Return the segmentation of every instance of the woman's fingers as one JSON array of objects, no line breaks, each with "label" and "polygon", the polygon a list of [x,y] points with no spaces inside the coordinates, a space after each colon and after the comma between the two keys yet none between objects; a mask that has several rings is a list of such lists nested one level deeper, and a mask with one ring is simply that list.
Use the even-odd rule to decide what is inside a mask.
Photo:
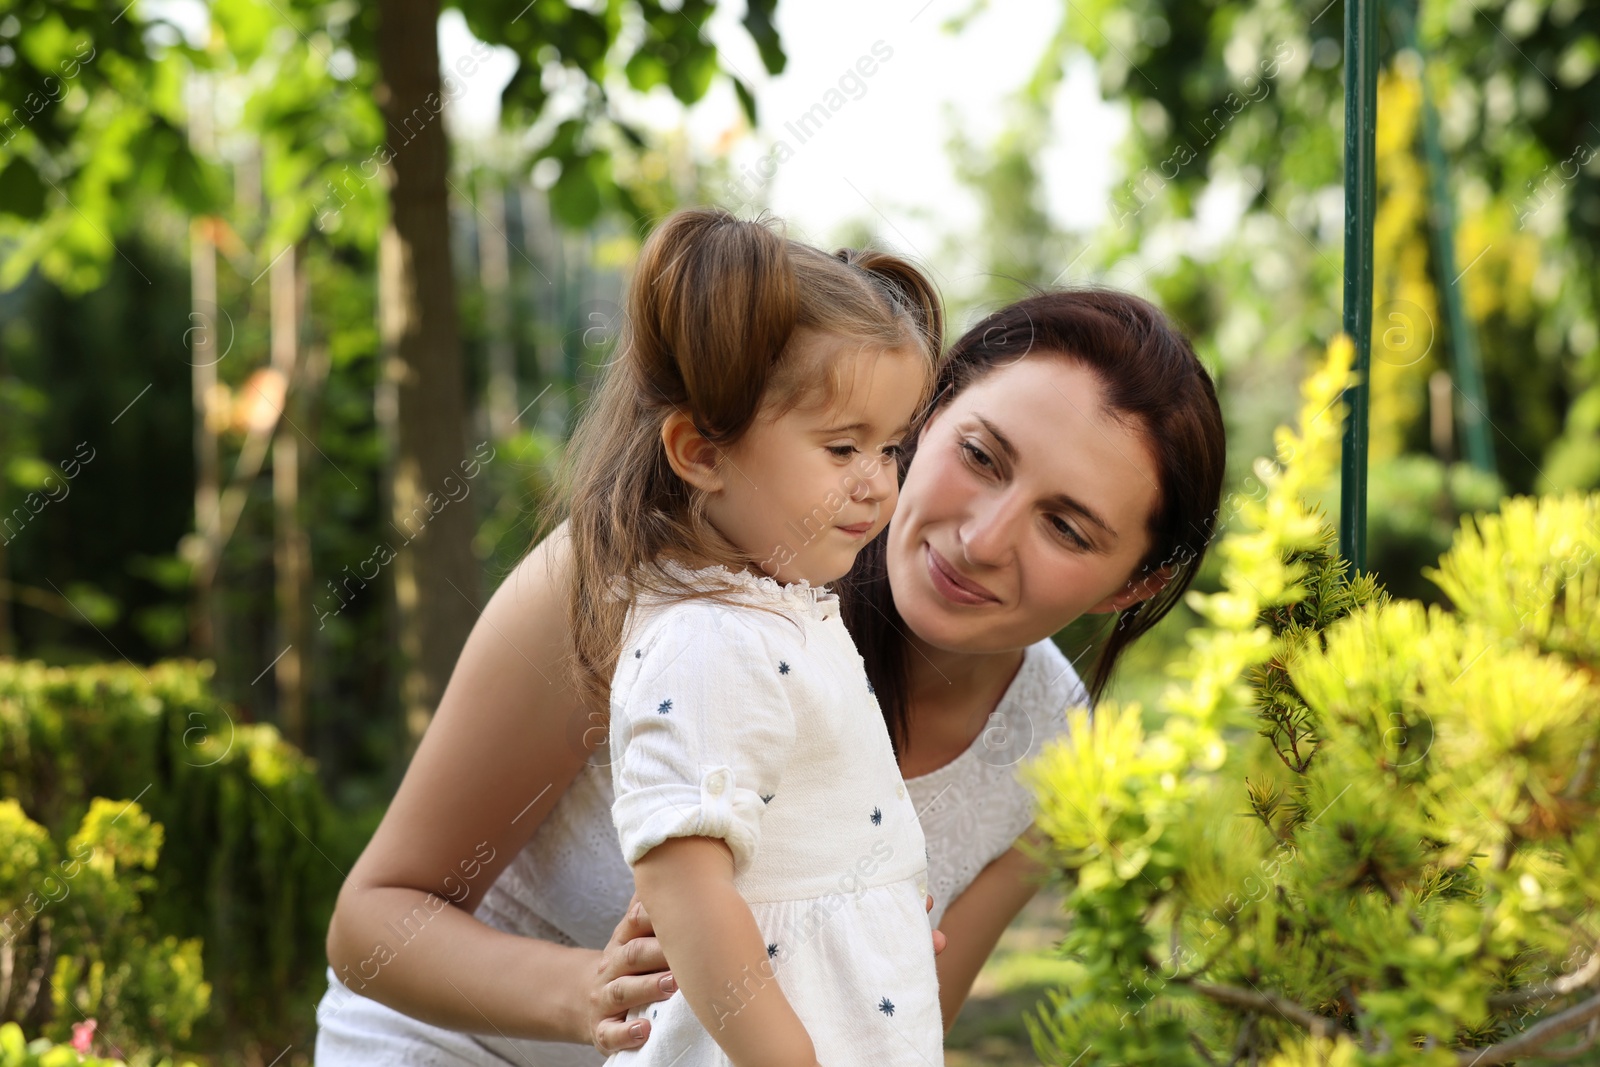
[{"label": "woman's fingers", "polygon": [[600,1052],[608,1054],[641,1046],[649,1035],[649,1021],[641,1019],[630,1022],[621,1018],[603,1020],[594,1030],[593,1043]]},{"label": "woman's fingers", "polygon": [[593,1042],[597,1049],[606,1053],[638,1047],[648,1037],[649,1023],[646,1019],[626,1020],[627,1013],[636,1007],[664,1000],[674,993],[677,987],[671,973],[661,974],[632,975],[615,978],[602,987],[596,1010],[597,1017],[592,1026]]},{"label": "woman's fingers", "polygon": [[[936,929],[932,930],[933,947],[935,956],[939,955],[944,949],[947,943],[947,937],[940,931]],[[934,903],[934,898],[930,895],[925,896],[925,910],[931,913]]]},{"label": "woman's fingers", "polygon": [[631,900],[623,918],[618,924],[612,935],[612,943],[621,944],[639,937],[654,937],[653,925],[641,901],[635,895]]},{"label": "woman's fingers", "polygon": [[608,1053],[640,1046],[648,1037],[649,1023],[645,1019],[627,1020],[626,1015],[632,1008],[667,999],[677,988],[643,905],[635,897],[601,955],[596,985],[591,992],[590,1030],[593,1044],[599,1051]]},{"label": "woman's fingers", "polygon": [[673,977],[669,972],[644,975],[619,977],[607,983],[602,995],[603,1006],[609,1009],[608,1014],[622,1015],[633,1008],[663,1000],[671,996],[678,988]]}]

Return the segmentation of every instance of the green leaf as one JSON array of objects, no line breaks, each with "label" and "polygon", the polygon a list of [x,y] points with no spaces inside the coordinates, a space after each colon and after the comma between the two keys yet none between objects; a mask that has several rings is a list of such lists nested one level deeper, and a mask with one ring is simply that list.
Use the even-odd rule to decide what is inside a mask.
[{"label": "green leaf", "polygon": [[[776,75],[785,70],[786,58],[773,18],[777,0],[748,0],[743,24],[757,46],[764,65],[769,73]],[[754,124],[754,109],[746,109]]]},{"label": "green leaf", "polygon": [[666,84],[669,76],[667,67],[658,55],[650,51],[641,50],[634,53],[625,66],[625,71],[632,88],[641,92],[647,92],[657,86]]},{"label": "green leaf", "polygon": [[758,126],[757,103],[752,90],[743,80],[737,77],[733,77],[734,88],[746,118],[752,127]]},{"label": "green leaf", "polygon": [[693,104],[702,98],[720,69],[716,51],[697,40],[670,69],[669,84],[675,96],[684,103]]},{"label": "green leaf", "polygon": [[575,229],[580,229],[589,225],[598,217],[601,205],[601,195],[594,171],[596,156],[564,161],[562,173],[548,192],[551,210],[562,223]]},{"label": "green leaf", "polygon": [[0,173],[0,211],[27,219],[38,219],[43,213],[45,205],[45,187],[33,165],[23,158],[16,157]]}]

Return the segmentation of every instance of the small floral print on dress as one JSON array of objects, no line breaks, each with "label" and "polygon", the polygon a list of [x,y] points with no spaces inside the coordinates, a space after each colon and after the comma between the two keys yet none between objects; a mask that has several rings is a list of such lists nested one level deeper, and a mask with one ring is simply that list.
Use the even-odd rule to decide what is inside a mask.
[{"label": "small floral print on dress", "polygon": [[867,680],[867,688],[870,695],[875,695],[875,689],[869,677]]},{"label": "small floral print on dress", "polygon": [[873,825],[881,825],[882,819],[882,814],[879,808],[875,807],[870,817]]},{"label": "small floral print on dress", "polygon": [[773,958],[778,954],[779,946],[775,943],[768,943],[766,949],[768,958]]},{"label": "small floral print on dress", "polygon": [[634,655],[636,659],[642,656],[642,649],[635,649]]},{"label": "small floral print on dress", "polygon": [[764,804],[769,804],[776,794],[761,794],[760,797]]},{"label": "small floral print on dress", "polygon": [[778,668],[780,675],[787,675],[790,671],[790,665],[785,661],[781,661]]},{"label": "small floral print on dress", "polygon": [[669,698],[661,701],[657,708],[658,714],[666,715],[672,710],[672,700]]},{"label": "small floral print on dress", "polygon": [[878,1006],[879,1011],[888,1016],[893,1016],[895,1009],[894,1004],[887,997],[883,997]]}]

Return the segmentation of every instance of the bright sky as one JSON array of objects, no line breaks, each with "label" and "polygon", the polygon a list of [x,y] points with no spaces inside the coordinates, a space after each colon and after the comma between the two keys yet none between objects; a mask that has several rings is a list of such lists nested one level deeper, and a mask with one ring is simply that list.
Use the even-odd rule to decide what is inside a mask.
[{"label": "bright sky", "polygon": [[[825,244],[850,222],[864,221],[887,242],[924,260],[940,258],[940,238],[974,231],[979,222],[976,201],[956,179],[946,143],[957,128],[978,145],[986,144],[1004,128],[1005,101],[1026,79],[1066,8],[1059,0],[1005,0],[974,16],[958,34],[946,31],[945,21],[971,7],[971,0],[786,0],[778,5],[778,26],[789,60],[784,74],[769,79],[739,21],[743,4],[722,4],[708,32],[727,64],[755,88],[762,127],[732,141],[731,158],[736,175],[751,167],[749,189],[765,188],[761,198],[801,236]],[[1056,102],[1054,140],[1041,161],[1052,215],[1065,227],[1088,230],[1103,222],[1116,173],[1115,150],[1127,131],[1126,107],[1100,101],[1093,65],[1081,55],[1070,67]],[[724,82],[686,115],[663,88],[628,103],[629,114],[658,129],[686,126],[692,143],[709,155],[725,149],[744,124],[732,89]],[[461,133],[493,127],[500,89],[512,71],[509,52],[465,82],[452,126]],[[447,69],[474,44],[462,18],[451,10],[441,19],[441,52]],[[836,108],[826,123],[799,130],[798,120],[819,102]],[[765,160],[771,183],[759,183],[756,169]]]}]

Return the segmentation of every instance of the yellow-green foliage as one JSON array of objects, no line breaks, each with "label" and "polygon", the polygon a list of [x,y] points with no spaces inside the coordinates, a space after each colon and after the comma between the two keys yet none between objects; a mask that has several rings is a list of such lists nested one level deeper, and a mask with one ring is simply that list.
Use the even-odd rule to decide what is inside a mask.
[{"label": "yellow-green foliage", "polygon": [[[195,1042],[210,1045],[225,1029],[235,1045],[254,1039],[277,1046],[304,1039],[312,1020],[303,992],[320,978],[323,938],[341,876],[362,843],[334,817],[309,760],[269,726],[240,722],[209,693],[209,664],[176,662],[137,667],[125,663],[64,668],[0,660],[0,791],[17,802],[0,812],[0,900],[35,889],[35,880],[63,858],[57,846],[31,851],[30,838],[11,830],[25,811],[74,859],[88,840],[100,843],[86,864],[115,865],[116,877],[105,885],[113,913],[132,911],[134,896],[151,922],[146,951],[164,962],[161,970],[105,955],[103,979],[89,958],[72,978],[85,991],[114,979],[125,964],[143,969],[136,982],[181,998],[198,987],[203,944],[205,971],[216,984],[213,1009],[197,1025]],[[93,799],[97,797],[138,797],[146,822]],[[149,1025],[173,1036],[187,1030],[188,1018],[155,1013]],[[36,1014],[23,1020],[30,1034],[38,1029]]]},{"label": "yellow-green foliage", "polygon": [[1433,577],[1455,610],[1389,599],[1368,578],[1351,579],[1332,551],[1333,532],[1302,498],[1331,473],[1340,422],[1335,401],[1348,373],[1348,349],[1339,343],[1306,387],[1299,432],[1279,431],[1276,463],[1257,463],[1263,493],[1229,501],[1236,513],[1220,544],[1224,590],[1190,600],[1206,620],[1162,700],[1162,728],[1146,736],[1140,710],[1107,704],[1030,766],[1053,864],[1067,878],[1073,924],[1064,946],[1084,975],[1059,993],[1032,1027],[1039,1054],[1050,1064],[1454,1064],[1463,1052],[1485,1066],[1528,1058],[1508,1041],[1562,1011],[1600,1018],[1596,981],[1555,992],[1543,984],[1584,967],[1600,933],[1586,911],[1600,896],[1600,683],[1600,497],[1507,501],[1501,513],[1468,519]]},{"label": "yellow-green foliage", "polygon": [[0,855],[26,858],[28,866],[8,865],[1,951],[7,964],[0,985],[0,1017],[24,1021],[60,1041],[70,1037],[73,1024],[92,1018],[108,1042],[130,1049],[162,1048],[188,1037],[209,1004],[210,987],[202,977],[200,941],[159,935],[143,907],[156,885],[149,872],[158,863],[163,831],[137,803],[96,797],[75,833],[58,849],[45,828],[29,820],[14,800],[0,801]]},{"label": "yellow-green foliage", "polygon": [[[32,1041],[26,1041],[22,1028],[12,1021],[0,1026],[0,1067],[123,1067],[127,1061],[82,1054],[70,1045],[53,1043],[47,1038],[37,1038]],[[171,1057],[140,1057],[132,1062],[144,1067],[175,1067]],[[192,1061],[183,1061],[182,1067],[196,1067]]]}]

